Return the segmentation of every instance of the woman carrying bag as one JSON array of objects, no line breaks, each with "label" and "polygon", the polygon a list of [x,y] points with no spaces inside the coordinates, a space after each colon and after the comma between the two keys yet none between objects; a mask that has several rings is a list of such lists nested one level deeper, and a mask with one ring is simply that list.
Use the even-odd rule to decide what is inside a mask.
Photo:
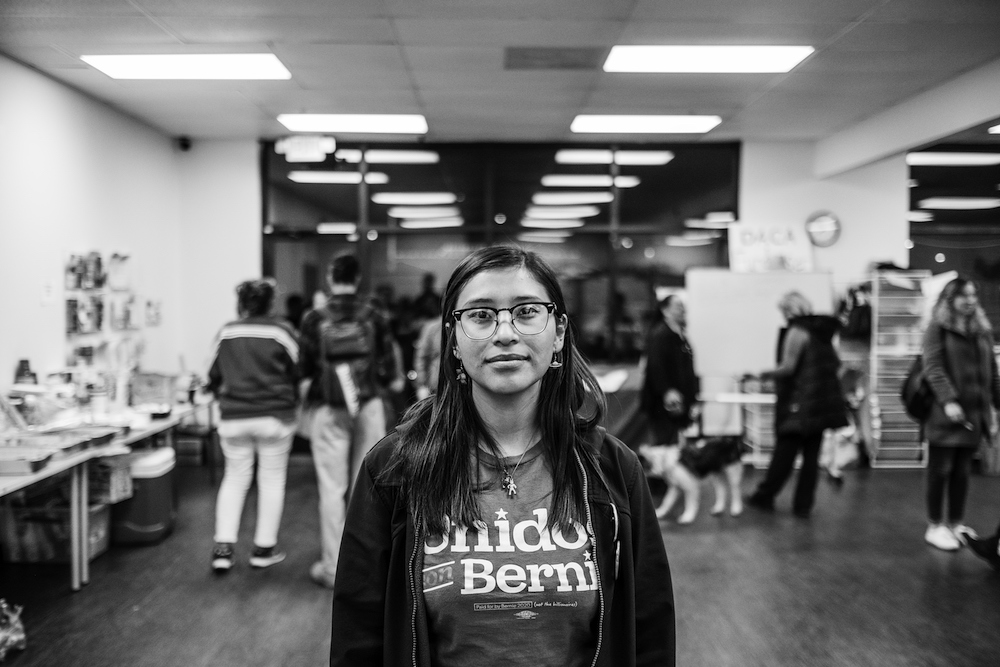
[{"label": "woman carrying bag", "polygon": [[[960,548],[964,534],[972,532],[963,522],[972,459],[984,438],[996,433],[997,426],[991,407],[1000,407],[1000,377],[994,355],[992,329],[978,300],[976,285],[960,276],[945,285],[932,311],[931,320],[924,334],[922,355],[925,378],[936,398],[923,427],[924,436],[929,445],[926,485],[926,500],[929,523],[924,541],[939,549],[953,551]],[[946,492],[948,500],[948,522],[944,522],[943,506]]]}]

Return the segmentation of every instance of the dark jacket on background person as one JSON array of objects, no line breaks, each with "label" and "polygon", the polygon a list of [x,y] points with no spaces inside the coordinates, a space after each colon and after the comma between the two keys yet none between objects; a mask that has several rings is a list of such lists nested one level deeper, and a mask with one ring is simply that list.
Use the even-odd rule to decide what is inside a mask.
[{"label": "dark jacket on background person", "polygon": [[372,354],[365,360],[352,362],[353,378],[357,388],[359,400],[363,402],[378,395],[383,384],[389,381],[396,373],[393,351],[394,342],[389,324],[376,309],[367,304],[356,294],[336,294],[331,296],[324,307],[308,311],[303,318],[301,328],[302,364],[302,376],[312,380],[306,399],[307,404],[322,404],[326,402],[323,392],[323,372],[329,372],[329,365],[323,363],[321,333],[325,322],[363,322],[370,326],[372,339]]},{"label": "dark jacket on background person", "polygon": [[296,334],[285,321],[266,316],[253,316],[225,324],[216,337],[208,379],[208,389],[218,397],[221,419],[239,419],[261,417],[274,417],[282,421],[294,421],[296,415],[298,367],[300,349]]},{"label": "dark jacket on background person", "polygon": [[840,360],[831,340],[841,324],[838,319],[825,315],[806,315],[790,319],[787,330],[780,333],[780,339],[785,344],[794,328],[806,333],[807,340],[799,352],[798,361],[788,375],[779,369],[773,373],[776,388],[775,431],[781,434],[816,434],[830,428],[839,428],[847,425],[847,407],[838,375]]},{"label": "dark jacket on background person", "polygon": [[[686,340],[663,321],[659,321],[652,329],[649,335],[646,348],[647,360],[641,399],[641,408],[651,421],[663,421],[672,423],[683,429],[692,422],[691,409],[697,399],[699,388],[699,380],[695,373],[691,347]],[[678,414],[669,414],[664,405],[664,395],[670,389],[676,389],[684,398],[684,410]]]},{"label": "dark jacket on background person", "polygon": [[[399,438],[394,431],[380,442],[366,458],[348,512],[333,603],[331,665],[337,667],[355,666],[430,667],[429,629],[422,591],[423,529],[409,512],[398,480],[378,481]],[[597,666],[630,667],[634,665],[672,667],[675,663],[675,613],[670,572],[661,533],[643,471],[637,457],[616,439],[597,428],[589,440],[599,453],[600,472],[586,468],[585,486],[600,589]],[[349,579],[340,572],[370,571],[369,577]]]},{"label": "dark jacket on background person", "polygon": [[[1000,408],[1000,379],[993,350],[993,338],[991,332],[963,333],[948,325],[933,320],[928,326],[923,336],[923,361],[924,375],[934,394],[935,400],[924,427],[924,434],[931,445],[977,448],[989,429],[990,405]],[[973,428],[969,430],[962,425],[951,421],[944,412],[944,405],[951,401],[958,401]]]}]

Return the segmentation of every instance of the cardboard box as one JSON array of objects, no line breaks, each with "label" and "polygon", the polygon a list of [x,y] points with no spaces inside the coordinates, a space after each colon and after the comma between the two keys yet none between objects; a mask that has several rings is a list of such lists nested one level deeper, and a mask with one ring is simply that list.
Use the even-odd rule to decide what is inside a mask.
[{"label": "cardboard box", "polygon": [[[70,512],[67,506],[48,507],[15,507],[3,508],[0,524],[0,549],[5,561],[11,563],[70,563]],[[110,508],[103,503],[89,506],[88,556],[90,561],[108,550],[110,536]]]},{"label": "cardboard box", "polygon": [[114,504],[133,497],[133,484],[130,469],[131,460],[126,454],[121,456],[105,457],[91,463],[89,467],[88,485],[90,500],[91,504]]}]

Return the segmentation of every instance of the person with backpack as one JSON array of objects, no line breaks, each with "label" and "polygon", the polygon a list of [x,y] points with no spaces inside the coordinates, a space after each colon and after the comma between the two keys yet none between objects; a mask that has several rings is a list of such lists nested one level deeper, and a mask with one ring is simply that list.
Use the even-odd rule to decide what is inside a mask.
[{"label": "person with backpack", "polygon": [[322,557],[310,567],[310,576],[318,585],[333,588],[350,489],[366,454],[385,435],[387,428],[382,392],[388,385],[400,392],[402,381],[397,364],[398,355],[390,326],[381,311],[359,297],[360,265],[355,255],[345,254],[334,258],[329,267],[327,279],[331,295],[325,305],[306,313],[302,323],[302,372],[311,382],[306,398],[306,412],[310,417],[310,440],[317,475]]},{"label": "person with backpack", "polygon": [[[959,277],[945,284],[931,312],[931,317],[923,338],[923,375],[934,396],[933,404],[923,424],[923,434],[929,444],[926,481],[926,499],[928,518],[925,541],[938,549],[954,551],[959,549],[967,533],[973,533],[963,522],[972,459],[983,439],[996,432],[997,424],[990,406],[1000,407],[1000,377],[993,351],[992,328],[979,302],[976,287],[972,281]],[[943,506],[946,490],[948,498],[948,523],[944,522]]]}]

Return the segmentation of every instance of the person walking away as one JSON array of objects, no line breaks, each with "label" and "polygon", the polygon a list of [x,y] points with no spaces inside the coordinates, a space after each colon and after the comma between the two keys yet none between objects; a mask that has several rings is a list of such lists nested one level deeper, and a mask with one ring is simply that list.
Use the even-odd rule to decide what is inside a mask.
[{"label": "person walking away", "polygon": [[305,314],[302,327],[302,374],[312,379],[307,396],[307,413],[312,415],[310,434],[312,452],[317,474],[322,558],[310,567],[310,576],[318,584],[332,588],[336,572],[349,492],[365,455],[386,432],[386,415],[379,389],[379,371],[393,364],[394,354],[391,330],[379,312],[359,297],[360,267],[355,255],[345,254],[334,258],[329,267],[327,277],[330,295],[326,305]]},{"label": "person walking away", "polygon": [[686,308],[679,295],[671,294],[659,303],[663,319],[652,327],[646,346],[647,358],[641,398],[641,407],[648,419],[650,432],[654,445],[679,445],[680,433],[692,423],[700,383],[694,371],[693,352],[686,336]]},{"label": "person walking away", "polygon": [[[923,338],[923,360],[924,376],[934,395],[935,401],[923,427],[923,433],[928,443],[928,457],[926,477],[926,500],[928,520],[924,541],[937,548],[951,552],[960,548],[963,534],[971,531],[963,522],[972,459],[984,437],[997,431],[996,418],[990,407],[1000,407],[1000,380],[994,355],[992,329],[979,302],[976,287],[972,281],[959,277],[945,285],[936,302]],[[947,523],[944,522],[943,506],[946,493],[948,501]]]},{"label": "person walking away", "polygon": [[838,429],[848,424],[846,404],[838,375],[840,360],[833,343],[833,338],[841,323],[834,316],[813,314],[811,304],[805,296],[794,290],[784,294],[778,306],[788,325],[779,334],[779,364],[776,369],[762,373],[761,378],[773,378],[776,386],[775,427],[776,441],[773,455],[764,478],[747,501],[749,506],[768,511],[774,510],[774,500],[791,475],[796,458],[801,452],[802,460],[793,500],[793,515],[808,519],[813,508],[819,468],[818,462],[825,429]]},{"label": "person walking away", "polygon": [[217,499],[212,568],[218,574],[232,569],[244,502],[252,482],[256,458],[258,495],[254,547],[249,560],[251,566],[261,568],[281,562],[286,555],[276,546],[284,503],[288,461],[295,429],[300,345],[289,323],[269,315],[274,297],[274,281],[266,279],[242,282],[237,288],[239,319],[224,326],[216,337],[212,361],[208,376],[208,388],[218,399],[221,419],[217,429],[226,466]]},{"label": "person walking away", "polygon": [[618,667],[675,665],[675,615],[669,564],[638,456],[599,426],[604,414],[603,393],[575,346],[562,291],[552,269],[537,255],[517,247],[491,246],[472,253],[457,266],[445,288],[442,324],[445,337],[437,395],[414,404],[399,427],[378,445],[365,460],[350,507],[333,594],[331,667],[427,665],[544,665]]}]

